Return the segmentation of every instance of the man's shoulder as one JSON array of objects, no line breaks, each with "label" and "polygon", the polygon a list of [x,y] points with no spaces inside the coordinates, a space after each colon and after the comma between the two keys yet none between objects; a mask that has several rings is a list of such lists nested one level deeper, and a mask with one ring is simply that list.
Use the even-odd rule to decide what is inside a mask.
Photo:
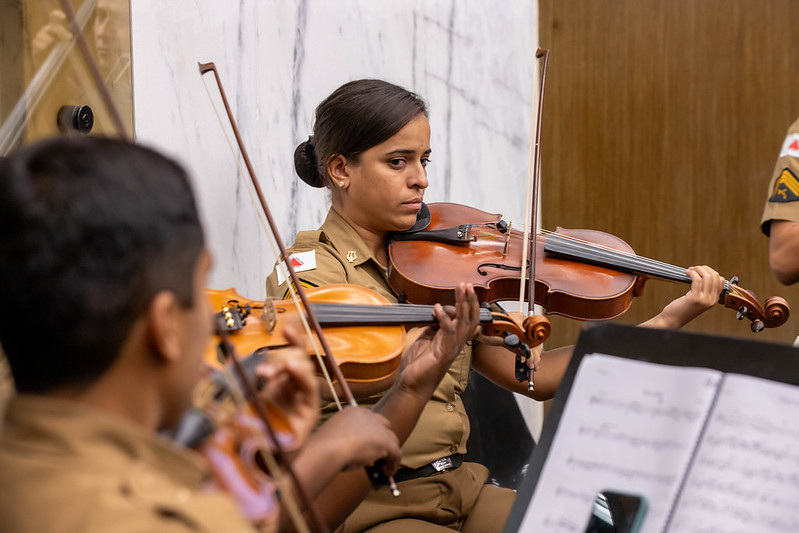
[{"label": "man's shoulder", "polygon": [[149,531],[172,532],[215,531],[253,531],[249,523],[243,519],[233,503],[226,495],[217,491],[193,490],[173,480],[153,466],[140,461],[114,468],[100,467],[85,459],[67,458],[57,463],[52,457],[42,457],[33,452],[26,458],[14,457],[5,450],[0,455],[0,482],[14,487],[13,494],[0,500],[0,521],[12,531],[23,533],[38,531],[63,532],[106,532]]}]

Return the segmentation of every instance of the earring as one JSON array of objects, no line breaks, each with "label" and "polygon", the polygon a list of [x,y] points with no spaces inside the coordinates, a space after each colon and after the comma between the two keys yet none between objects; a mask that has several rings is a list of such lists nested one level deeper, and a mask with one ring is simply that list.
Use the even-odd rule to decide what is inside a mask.
[{"label": "earring", "polygon": [[338,182],[338,187],[340,188],[344,188],[345,186],[345,184],[343,180]]}]

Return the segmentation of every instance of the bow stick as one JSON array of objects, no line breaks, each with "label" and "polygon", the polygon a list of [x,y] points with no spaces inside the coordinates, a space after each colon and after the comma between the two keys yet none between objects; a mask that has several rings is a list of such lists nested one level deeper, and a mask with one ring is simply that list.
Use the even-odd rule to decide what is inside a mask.
[{"label": "bow stick", "polygon": [[[305,313],[300,313],[300,317],[305,321],[306,315],[325,353],[326,357],[319,356],[320,366],[335,376],[350,406],[357,406],[358,404],[332,353],[312,306],[291,263],[288,259],[289,255],[281,238],[276,224],[272,216],[266,201],[245,147],[228,101],[217,69],[213,62],[198,63],[201,76],[209,72],[213,72],[222,100],[243,159],[263,212],[266,217],[273,237],[280,251],[280,259],[287,269],[291,280],[289,287],[293,294],[295,290],[303,304]],[[399,491],[392,477],[387,475],[387,480],[391,491],[394,496],[399,496]],[[379,475],[374,468],[369,474],[370,480],[374,481]],[[331,380],[327,377],[333,396],[337,396]],[[336,402],[340,409],[340,403]]]},{"label": "bow stick", "polygon": [[[537,118],[535,122],[536,130],[533,144],[532,129],[533,125],[531,108],[531,141],[528,159],[528,201],[527,212],[530,213],[529,224],[525,226],[522,253],[522,261],[528,263],[520,265],[520,275],[519,312],[524,312],[526,274],[529,278],[527,298],[528,306],[528,316],[533,316],[535,301],[535,264],[537,235],[540,180],[540,143],[543,103],[548,55],[548,49],[539,48],[536,52],[536,59],[543,59],[538,104]],[[529,391],[534,390],[533,369],[527,369]]]},{"label": "bow stick", "polygon": [[[220,338],[219,346],[227,361],[231,363],[243,390],[244,396],[255,409],[259,417],[263,421],[269,436],[276,450],[276,454],[289,473],[290,477],[294,479],[297,492],[309,511],[317,531],[329,533],[329,529],[324,521],[320,512],[305,489],[299,482],[291,461],[280,443],[280,439],[269,421],[267,412],[262,402],[259,398],[255,385],[251,382],[240,361],[236,354],[235,349],[228,336],[227,329],[224,324],[217,323],[216,332]],[[295,524],[301,531],[307,531],[307,527],[299,516],[292,513]],[[264,453],[267,451],[259,448],[260,452]],[[217,317],[217,321],[222,321],[222,318]],[[274,472],[280,472],[278,467]]]},{"label": "bow stick", "polygon": [[[104,102],[108,109],[120,137],[124,140],[130,140],[123,123],[119,112],[104,81],[98,65],[89,48],[84,34],[74,12],[69,4],[69,0],[60,0],[65,14],[69,20],[77,43],[93,77],[95,83],[99,89]],[[253,404],[259,417],[263,422],[277,448],[279,455],[294,481],[297,491],[311,514],[318,531],[325,533],[329,533],[329,529],[322,518],[321,514],[295,475],[290,461],[280,446],[279,441],[274,433],[262,404],[257,399],[257,393],[246,378],[236,356],[232,351],[228,354],[248,394],[254,399]],[[296,527],[301,531],[308,531],[307,525],[303,523],[301,518],[292,513]],[[227,340],[223,333],[219,333],[224,345]],[[279,470],[272,473],[273,477],[279,478]],[[292,499],[290,493],[287,498]],[[267,465],[273,462],[267,461]],[[266,453],[265,449],[260,451]]]}]

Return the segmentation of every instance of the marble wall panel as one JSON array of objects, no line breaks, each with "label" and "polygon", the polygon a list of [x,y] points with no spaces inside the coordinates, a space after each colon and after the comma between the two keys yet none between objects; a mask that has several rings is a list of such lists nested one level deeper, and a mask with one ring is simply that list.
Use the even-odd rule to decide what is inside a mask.
[{"label": "marble wall panel", "polygon": [[200,76],[197,62],[216,62],[246,146],[283,238],[290,244],[298,230],[317,228],[325,216],[328,200],[325,192],[307,187],[294,175],[292,159],[295,145],[309,135],[315,105],[343,82],[362,77],[384,78],[418,92],[430,103],[433,150],[426,201],[453,201],[505,214],[507,219],[523,222],[531,101],[536,73],[537,1],[515,0],[492,4],[477,0],[240,0],[199,0],[176,2],[131,0],[136,139],[179,158],[191,172],[215,262],[209,285],[218,288],[235,286],[244,294],[256,298],[264,297],[263,279],[271,269],[275,257],[252,199],[247,174],[239,171],[240,158],[228,146],[233,137],[225,116],[220,124],[213,107],[224,113],[212,75]]}]

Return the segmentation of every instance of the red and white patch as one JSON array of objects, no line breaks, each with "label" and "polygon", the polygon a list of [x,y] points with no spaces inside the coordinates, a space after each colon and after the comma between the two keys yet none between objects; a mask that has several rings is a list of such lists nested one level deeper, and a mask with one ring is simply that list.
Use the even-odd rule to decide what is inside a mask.
[{"label": "red and white patch", "polygon": [[779,157],[783,157],[787,156],[790,157],[799,158],[799,133],[792,133],[787,136],[783,144]]},{"label": "red and white patch", "polygon": [[[289,260],[295,272],[297,273],[316,269],[317,265],[316,266],[315,250],[308,251],[289,255]],[[283,262],[276,267],[278,285],[282,285],[289,277],[288,270]]]}]

